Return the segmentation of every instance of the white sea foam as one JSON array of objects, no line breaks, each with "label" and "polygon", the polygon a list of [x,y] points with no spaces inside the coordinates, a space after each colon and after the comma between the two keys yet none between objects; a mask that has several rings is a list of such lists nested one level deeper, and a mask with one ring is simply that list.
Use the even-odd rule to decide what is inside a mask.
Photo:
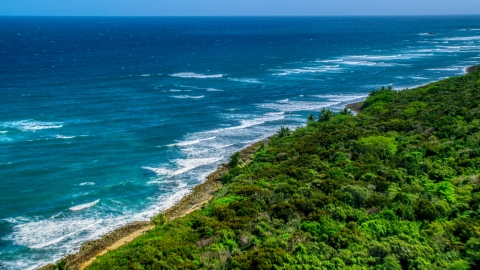
[{"label": "white sea foam", "polygon": [[35,245],[30,246],[30,248],[35,249],[39,249],[56,244],[62,241],[67,238],[75,235],[82,231],[87,230],[91,228],[100,223],[101,222],[95,222],[97,223],[86,225],[88,226],[79,229],[79,230],[63,235],[62,236],[47,242],[43,242]]},{"label": "white sea foam", "polygon": [[246,78],[227,78],[231,81],[247,83],[262,83],[262,82],[256,79]]},{"label": "white sea foam", "polygon": [[375,59],[371,59],[368,61],[363,61],[359,59],[352,58],[350,61],[344,61],[343,64],[357,66],[373,66],[384,67],[403,66],[410,66],[410,64],[394,63],[388,62],[390,63],[382,62],[375,62]]},{"label": "white sea foam", "polygon": [[429,68],[431,69],[427,69],[425,70],[432,71],[457,71],[461,69],[459,68]]},{"label": "white sea foam", "polygon": [[460,49],[446,48],[430,48],[428,49],[421,49],[416,51],[419,52],[425,52],[442,53],[450,53],[461,52],[461,50]]},{"label": "white sea foam", "polygon": [[176,160],[176,164],[181,167],[181,168],[175,171],[172,175],[173,176],[179,175],[184,173],[201,166],[213,163],[215,163],[223,159],[223,157],[212,157],[214,158],[209,158],[189,159],[182,159]]},{"label": "white sea foam", "polygon": [[197,144],[203,141],[206,141],[215,139],[217,137],[213,136],[215,137],[211,137],[202,139],[197,139],[193,140],[185,141],[178,142],[174,144],[172,144],[166,145],[170,147],[177,146],[187,146]]},{"label": "white sea foam", "polygon": [[149,170],[157,174],[158,175],[169,175],[173,172],[172,171],[171,169],[161,168],[156,168],[147,166],[143,166],[142,168],[148,170]]},{"label": "white sea foam", "polygon": [[226,144],[228,145],[223,145],[217,146],[214,148],[221,149],[222,149],[230,147],[236,145],[234,144]]},{"label": "white sea foam", "polygon": [[7,128],[13,128],[22,131],[29,131],[34,132],[39,130],[48,129],[56,129],[61,128],[63,127],[63,123],[59,122],[45,122],[33,120],[20,120],[22,121],[17,121],[7,122],[0,124],[0,127]]},{"label": "white sea foam", "polygon": [[467,41],[480,40],[480,36],[470,36],[468,37],[458,37],[444,38],[440,40],[451,41]]},{"label": "white sea foam", "polygon": [[272,71],[280,71],[280,73],[276,73],[272,75],[276,75],[280,76],[293,74],[312,73],[319,73],[332,72],[336,72],[342,70],[342,68],[339,68],[339,65],[332,65],[328,66],[315,66],[305,67],[290,69],[272,69]]},{"label": "white sea foam", "polygon": [[79,186],[91,186],[95,185],[95,182],[82,182],[84,183],[80,183]]},{"label": "white sea foam", "polygon": [[205,158],[183,159],[178,159],[174,161],[176,165],[177,169],[170,169],[162,167],[158,168],[144,166],[143,168],[155,172],[157,175],[171,177],[180,175],[192,170],[198,167],[206,165],[217,162],[223,159],[223,157],[214,157],[212,158]]},{"label": "white sea foam", "polygon": [[33,249],[40,249],[49,248],[48,253],[52,255],[42,259],[38,258],[22,258],[13,262],[6,262],[1,265],[7,269],[36,269],[48,263],[52,263],[58,260],[66,254],[73,253],[85,240],[94,239],[110,231],[115,227],[126,223],[125,218],[103,221],[100,219],[80,217],[78,216],[71,218],[47,219],[21,220],[15,218],[13,223],[13,232],[2,239],[12,241],[15,245],[27,247]]},{"label": "white sea foam", "polygon": [[140,76],[144,77],[148,77],[152,75],[148,74],[141,74]]},{"label": "white sea foam", "polygon": [[339,102],[325,102],[305,101],[289,101],[291,102],[283,103],[270,103],[258,104],[257,106],[264,108],[273,109],[279,111],[287,112],[300,111],[315,111],[321,108],[326,107],[332,106],[341,103]]},{"label": "white sea foam", "polygon": [[348,56],[348,58],[353,59],[364,60],[377,61],[381,60],[384,61],[400,59],[402,58],[402,55],[354,55],[352,56]]},{"label": "white sea foam", "polygon": [[74,136],[70,136],[56,135],[55,137],[58,139],[71,139],[76,137]]},{"label": "white sea foam", "polygon": [[369,61],[345,61],[341,63],[348,65],[363,66],[373,66],[377,65],[377,63]]},{"label": "white sea foam", "polygon": [[79,205],[69,208],[69,210],[74,211],[79,211],[84,209],[89,208],[95,205],[99,202],[99,199],[96,200],[92,202]]},{"label": "white sea foam", "polygon": [[455,49],[468,49],[466,50],[475,49],[479,49],[479,46],[466,45],[460,46],[448,46],[440,45],[442,46],[437,46],[438,48]]},{"label": "white sea foam", "polygon": [[[419,53],[401,53],[403,54],[387,55],[358,55],[344,56],[342,59],[342,63],[338,64],[356,65],[361,66],[374,66],[376,65],[385,67],[396,66],[408,65],[409,64],[395,63],[391,63],[391,61],[400,60],[407,60],[415,58],[421,58],[434,55],[433,54]],[[383,61],[388,61],[386,62]]]},{"label": "white sea foam", "polygon": [[329,60],[316,60],[315,62],[327,63],[336,62],[342,62],[345,60],[341,59],[333,59]]},{"label": "white sea foam", "polygon": [[170,89],[170,92],[181,92],[184,90],[176,89]]},{"label": "white sea foam", "polygon": [[228,130],[232,130],[243,129],[254,126],[263,124],[267,122],[276,121],[281,120],[285,118],[284,112],[282,111],[283,112],[269,113],[265,114],[264,116],[252,119],[244,120],[240,121],[241,125],[237,126],[223,128],[216,131]]},{"label": "white sea foam", "polygon": [[218,78],[222,78],[224,74],[217,74],[209,75],[201,74],[190,72],[184,72],[182,73],[177,73],[171,74],[169,75],[173,77],[188,78],[196,78],[201,79]]},{"label": "white sea foam", "polygon": [[66,255],[77,251],[81,244],[88,240],[96,239],[118,227],[134,221],[146,221],[155,214],[170,207],[190,192],[190,187],[185,183],[175,183],[175,186],[169,186],[169,192],[156,198],[149,198],[153,201],[145,210],[137,212],[133,211],[125,212],[117,216],[110,216],[107,218],[101,218],[101,214],[95,211],[72,211],[65,216],[60,216],[53,218],[26,218],[22,217],[3,219],[12,224],[13,228],[11,233],[1,240],[11,241],[16,245],[34,249],[38,249],[48,251],[49,256],[40,258],[23,258],[10,262],[2,262],[1,266],[7,267],[7,269],[36,269],[48,263],[53,263]]},{"label": "white sea foam", "polygon": [[200,99],[204,97],[204,95],[197,96],[183,95],[178,95],[176,96],[170,96],[170,97],[178,99]]},{"label": "white sea foam", "polygon": [[323,99],[327,99],[331,101],[341,102],[345,102],[358,99],[364,98],[368,96],[369,95],[365,94],[360,95],[356,94],[354,95],[314,95],[314,97],[322,98]]},{"label": "white sea foam", "polygon": [[4,134],[8,132],[9,131],[0,131],[0,134]]}]

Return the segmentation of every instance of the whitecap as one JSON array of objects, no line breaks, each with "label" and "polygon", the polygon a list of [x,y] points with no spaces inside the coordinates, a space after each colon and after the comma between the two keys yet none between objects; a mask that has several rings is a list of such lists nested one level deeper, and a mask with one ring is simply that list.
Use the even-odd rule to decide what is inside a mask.
[{"label": "whitecap", "polygon": [[458,49],[454,49],[436,48],[433,48],[429,49],[421,49],[416,51],[419,52],[425,52],[442,53],[450,53],[459,52],[462,50]]},{"label": "whitecap", "polygon": [[20,216],[15,218],[11,217],[3,219],[1,219],[9,223],[13,224],[17,224],[30,221],[30,219],[26,217],[22,216]]},{"label": "whitecap", "polygon": [[291,102],[283,103],[269,103],[259,104],[256,106],[263,108],[273,109],[279,111],[289,112],[298,111],[315,111],[320,109],[324,107],[329,107],[341,103],[339,102],[326,102],[306,101],[289,101]]},{"label": "whitecap", "polygon": [[206,165],[217,162],[223,159],[223,157],[204,158],[184,159],[178,159],[174,161],[177,166],[177,169],[168,169],[164,167],[154,168],[156,167],[150,167],[146,166],[141,168],[143,168],[154,172],[158,175],[170,177],[177,176],[183,174],[196,168],[201,166]]},{"label": "whitecap", "polygon": [[178,95],[176,96],[171,96],[169,97],[180,99],[200,99],[204,97],[204,95],[197,96],[183,95]]},{"label": "whitecap", "polygon": [[9,131],[0,131],[0,134],[4,134],[8,132]]},{"label": "whitecap", "polygon": [[95,182],[84,182],[77,185],[81,186],[91,186],[95,185]]},{"label": "whitecap", "polygon": [[209,158],[189,159],[182,159],[176,160],[176,164],[182,168],[177,170],[170,176],[174,176],[182,174],[196,168],[201,166],[210,164],[215,163],[223,159],[223,157],[216,157],[218,158],[212,157],[214,158]]},{"label": "whitecap", "polygon": [[480,36],[470,36],[468,37],[458,37],[444,38],[440,40],[451,41],[465,41],[480,40]]},{"label": "whitecap", "polygon": [[333,59],[331,60],[318,60],[314,62],[318,62],[327,63],[336,62],[342,62],[345,60],[341,59]]},{"label": "whitecap", "polygon": [[34,132],[38,130],[49,129],[56,129],[64,127],[62,122],[45,122],[33,120],[21,120],[19,121],[6,122],[1,124],[0,125],[1,127],[6,128],[13,128],[22,131],[29,131]]},{"label": "whitecap", "polygon": [[410,79],[419,80],[424,80],[429,79],[424,77],[418,76],[413,76],[409,78],[412,78]]},{"label": "whitecap", "polygon": [[211,137],[203,139],[197,139],[188,141],[184,141],[178,142],[174,144],[172,144],[166,145],[170,147],[175,146],[187,146],[197,144],[203,141],[205,141],[212,140],[216,138],[214,135],[213,137]]},{"label": "whitecap", "polygon": [[262,82],[256,79],[244,78],[227,78],[231,81],[247,83],[262,83]]},{"label": "whitecap", "polygon": [[170,89],[170,92],[181,92],[184,90],[174,89]]},{"label": "whitecap", "polygon": [[362,60],[369,60],[373,61],[378,60],[384,60],[382,61],[389,60],[393,60],[397,59],[402,58],[401,55],[354,55],[352,56],[348,56],[348,58],[350,58]]},{"label": "whitecap", "polygon": [[65,239],[81,232],[89,229],[93,227],[100,222],[95,222],[97,223],[90,224],[84,227],[80,227],[80,229],[67,234],[65,234],[60,237],[54,239],[50,241],[44,242],[34,245],[30,246],[30,248],[35,249],[39,249],[56,244],[64,240]]},{"label": "whitecap", "polygon": [[68,254],[77,252],[79,247],[86,241],[98,238],[110,232],[114,229],[134,221],[147,221],[155,214],[170,207],[190,192],[190,188],[187,183],[177,183],[176,187],[170,189],[168,193],[151,199],[152,203],[143,211],[133,211],[123,212],[118,216],[108,216],[108,218],[102,218],[100,214],[94,211],[72,212],[67,216],[52,219],[48,218],[43,219],[39,217],[31,218],[18,217],[16,218],[9,218],[7,221],[13,225],[12,232],[5,236],[2,240],[10,241],[15,245],[33,249],[39,249],[43,252],[48,251],[47,256],[32,258],[27,257],[11,262],[2,262],[0,264],[8,269],[36,269],[49,263],[53,263]]},{"label": "whitecap", "polygon": [[142,74],[139,76],[144,77],[148,77],[152,75],[148,74]]},{"label": "whitecap", "polygon": [[431,69],[427,69],[425,70],[432,71],[457,71],[461,69],[459,68],[429,68]]},{"label": "whitecap", "polygon": [[316,73],[333,72],[342,70],[342,68],[339,68],[339,64],[334,66],[321,66],[305,67],[290,69],[272,69],[272,71],[281,71],[281,73],[276,73],[272,75],[282,76],[292,74],[312,73]]},{"label": "whitecap", "polygon": [[58,139],[71,139],[76,137],[74,136],[70,136],[56,135],[55,137]]},{"label": "whitecap", "polygon": [[99,199],[96,200],[92,202],[79,205],[69,208],[69,210],[74,211],[79,211],[84,209],[89,208],[95,205],[99,202]]},{"label": "whitecap", "polygon": [[331,100],[329,101],[344,102],[359,99],[364,98],[368,96],[367,94],[362,94],[360,95],[314,95],[314,97],[316,97]]},{"label": "whitecap", "polygon": [[240,121],[240,125],[236,126],[228,127],[215,130],[209,132],[218,132],[222,131],[231,130],[243,129],[257,125],[260,125],[265,123],[268,122],[281,120],[285,118],[284,112],[282,111],[280,112],[272,113],[268,113],[261,117],[247,120],[242,120]]},{"label": "whitecap", "polygon": [[173,171],[169,169],[163,168],[157,168],[146,166],[144,166],[141,168],[152,171],[153,172],[158,175],[168,175],[172,174]]},{"label": "whitecap", "polygon": [[347,65],[364,66],[373,66],[377,65],[377,63],[368,61],[345,61],[342,63]]},{"label": "whitecap", "polygon": [[234,144],[226,144],[228,145],[223,145],[217,146],[214,148],[221,149],[222,149],[230,147],[236,145]]},{"label": "whitecap", "polygon": [[201,74],[190,72],[183,72],[181,73],[177,73],[171,74],[169,75],[173,77],[188,78],[197,78],[201,79],[216,78],[222,78],[224,74],[217,74],[209,75]]}]

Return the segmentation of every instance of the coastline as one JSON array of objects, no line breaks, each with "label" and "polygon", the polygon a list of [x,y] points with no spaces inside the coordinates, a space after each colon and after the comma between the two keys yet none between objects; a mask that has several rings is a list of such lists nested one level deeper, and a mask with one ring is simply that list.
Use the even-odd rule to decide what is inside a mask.
[{"label": "coastline", "polygon": [[[143,222],[133,222],[116,229],[98,239],[85,242],[80,248],[78,252],[66,256],[60,260],[66,269],[77,269],[82,270],[89,266],[97,257],[122,246],[132,241],[137,237],[155,228],[152,222],[145,221]],[[169,208],[163,211],[166,220],[171,221],[184,216],[200,208],[211,200],[218,189],[223,186],[220,180],[224,173],[228,172],[229,168],[226,163],[222,163],[215,171],[209,174],[205,182],[194,187],[191,192]],[[267,146],[271,138],[269,138],[259,141],[242,149],[238,152],[243,162],[247,164],[254,160],[252,156],[261,145]],[[41,270],[51,270],[55,269],[55,264],[49,264],[37,269]]]},{"label": "coastline", "polygon": [[[77,253],[68,255],[62,259],[65,269],[78,269],[82,270],[89,266],[97,257],[122,246],[132,241],[137,237],[155,228],[152,222],[134,222],[123,226],[103,236],[99,239],[88,241],[82,245]],[[213,198],[216,192],[223,186],[220,179],[229,169],[228,164],[222,163],[215,171],[209,174],[205,182],[194,187],[191,192],[169,208],[163,211],[166,221],[171,221],[187,215],[192,212],[199,209]],[[261,140],[238,151],[242,160],[246,165],[252,161],[252,155],[262,144],[267,146],[271,137]],[[361,110],[364,100],[357,102],[348,104],[344,106],[358,114]],[[476,72],[477,66],[470,66],[465,68],[465,74]],[[51,270],[55,269],[55,264],[49,264],[37,269],[44,270]]]}]

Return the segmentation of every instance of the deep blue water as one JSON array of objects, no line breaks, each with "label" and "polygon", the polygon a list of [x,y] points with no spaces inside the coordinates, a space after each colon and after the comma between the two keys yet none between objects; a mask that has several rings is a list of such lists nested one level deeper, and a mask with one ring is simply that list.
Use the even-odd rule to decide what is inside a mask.
[{"label": "deep blue water", "polygon": [[306,116],[326,106],[338,110],[346,104],[363,99],[369,91],[383,85],[391,85],[396,89],[416,86],[447,77],[463,74],[464,68],[480,61],[480,16],[444,16],[440,17],[352,17],[120,18],[56,18],[0,17],[0,269],[29,269],[58,259],[65,254],[73,252],[86,240],[93,239],[130,221],[143,220],[173,204],[234,152],[277,131],[280,125],[294,127],[304,125]]}]

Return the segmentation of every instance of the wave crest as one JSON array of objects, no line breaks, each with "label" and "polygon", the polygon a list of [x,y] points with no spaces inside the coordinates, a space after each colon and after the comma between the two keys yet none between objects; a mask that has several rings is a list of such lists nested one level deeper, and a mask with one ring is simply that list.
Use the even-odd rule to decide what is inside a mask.
[{"label": "wave crest", "polygon": [[89,208],[95,205],[99,202],[99,199],[96,200],[92,202],[79,205],[69,208],[69,210],[74,211],[79,211],[84,209]]},{"label": "wave crest", "polygon": [[188,78],[196,78],[200,79],[217,78],[222,78],[223,76],[223,74],[215,74],[209,75],[201,74],[190,72],[184,72],[180,73],[176,73],[172,74],[169,75],[173,77]]}]

